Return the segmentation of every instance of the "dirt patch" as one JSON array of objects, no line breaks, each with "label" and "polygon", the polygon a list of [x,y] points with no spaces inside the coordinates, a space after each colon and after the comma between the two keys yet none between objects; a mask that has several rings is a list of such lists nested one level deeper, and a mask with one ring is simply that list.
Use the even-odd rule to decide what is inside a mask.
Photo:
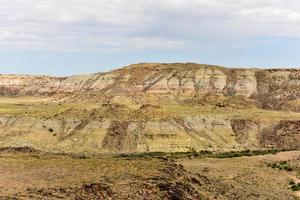
[{"label": "dirt patch", "polygon": [[126,146],[124,142],[127,136],[127,133],[128,127],[130,123],[126,121],[125,122],[113,121],[107,131],[107,133],[103,141],[103,143],[102,147],[105,149],[107,149],[114,152],[121,152],[125,150]]},{"label": "dirt patch", "polygon": [[238,109],[243,109],[248,108],[255,107],[255,102],[252,100],[242,96],[225,96],[222,94],[216,95],[218,94],[209,93],[205,95],[197,95],[190,99],[183,100],[183,104],[192,105],[203,105],[201,106],[208,105],[212,105],[216,107]]},{"label": "dirt patch", "polygon": [[283,70],[277,69],[279,70],[273,70],[261,71],[257,73],[258,88],[258,92],[255,96],[255,100],[256,98],[263,109],[278,110],[287,110],[299,112],[299,107],[294,107],[289,105],[290,101],[296,100],[300,98],[300,94],[299,79],[300,72],[298,69],[294,69],[288,70],[290,74],[287,76]]},{"label": "dirt patch", "polygon": [[39,152],[39,150],[37,150],[31,147],[6,147],[4,148],[0,148],[0,152],[3,153],[28,153]]},{"label": "dirt patch", "polygon": [[275,170],[267,166],[267,163],[277,160],[292,160],[293,162],[300,163],[297,159],[299,156],[299,152],[285,152],[274,155],[269,155],[250,157],[246,157],[226,159],[186,159],[178,160],[178,163],[182,164],[186,170],[199,180],[200,184],[195,187],[205,199],[232,200],[238,200],[242,199],[253,200],[265,200],[269,199],[276,200],[280,200],[285,199],[294,200],[298,199],[295,192],[291,191],[288,186],[291,176],[294,172],[279,170]]},{"label": "dirt patch", "polygon": [[[15,187],[20,189],[9,194],[0,192],[0,199],[73,199],[77,200],[94,199],[108,200],[110,199],[123,200],[127,199],[138,200],[145,200],[149,199],[158,200],[162,199],[169,200],[178,200],[185,199],[190,200],[203,199],[197,190],[195,190],[195,186],[199,184],[201,180],[197,178],[193,178],[182,166],[171,162],[154,159],[150,160],[136,159],[129,160],[108,158],[97,160],[80,160],[51,156],[49,162],[54,162],[57,164],[49,166],[45,164],[47,157],[40,158],[36,157],[25,158],[28,163],[24,163],[23,157],[15,157],[12,161],[9,155],[8,160],[10,164],[18,164],[14,167],[21,170],[11,169],[17,171],[8,171],[8,176],[1,177],[0,181],[7,181],[6,178],[14,179],[16,181],[21,177],[29,181],[26,184],[16,183]],[[46,171],[52,169],[47,176],[47,181],[40,182],[43,177],[36,176],[44,176],[40,170]],[[76,171],[72,172],[68,171],[69,167],[74,166],[74,162],[76,166]],[[83,179],[85,183],[77,184],[77,186],[72,183],[71,179],[80,183]],[[0,172],[5,169],[6,165],[0,167]],[[77,173],[70,177],[69,173]],[[36,167],[40,168],[38,170],[32,169]],[[34,163],[40,166],[33,166]],[[20,173],[19,176],[13,173]],[[42,158],[42,162],[37,160]],[[9,186],[4,185],[4,189]],[[13,180],[8,180],[9,183]]]},{"label": "dirt patch", "polygon": [[285,121],[281,121],[278,123],[272,126],[262,130],[260,134],[259,135],[259,139],[261,146],[266,147],[279,148],[283,148],[296,149],[300,148],[300,121],[298,120],[293,121],[291,120],[287,120]]},{"label": "dirt patch", "polygon": [[148,104],[143,104],[140,108],[141,110],[154,109],[159,109],[162,107],[158,105]]},{"label": "dirt patch", "polygon": [[240,144],[245,144],[249,138],[249,131],[258,128],[258,122],[250,120],[244,119],[232,119],[231,121],[231,125],[233,130],[235,134],[235,140]]}]

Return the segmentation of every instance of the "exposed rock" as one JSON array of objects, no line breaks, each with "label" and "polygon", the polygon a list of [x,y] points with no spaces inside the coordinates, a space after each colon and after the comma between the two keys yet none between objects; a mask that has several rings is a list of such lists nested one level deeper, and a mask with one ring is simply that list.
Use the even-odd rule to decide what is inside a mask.
[{"label": "exposed rock", "polygon": [[259,136],[260,142],[263,147],[280,148],[285,148],[289,149],[293,148],[297,149],[300,148],[300,120],[294,121],[286,120],[288,121],[281,121],[269,127],[262,130]]},{"label": "exposed rock", "polygon": [[82,93],[95,94],[94,98],[100,93],[108,95],[124,94],[128,96],[132,93],[139,93],[143,95],[146,93],[153,94],[170,94],[169,98],[180,95],[180,98],[187,99],[198,94],[212,94],[230,96],[243,96],[247,98],[253,98],[265,108],[270,109],[296,109],[288,105],[289,101],[300,99],[300,81],[298,78],[300,75],[300,69],[234,69],[224,68],[217,66],[202,65],[190,63],[182,64],[160,64],[146,63],[141,64],[133,65],[106,73],[67,77],[63,78],[43,76],[0,75],[0,95],[49,95],[61,97],[69,96],[69,99],[88,99],[88,95],[73,95],[77,93]]},{"label": "exposed rock", "polygon": [[[226,151],[267,147],[299,147],[297,136],[297,124],[300,108],[300,69],[236,69],[189,63],[160,64],[154,63],[142,63],[103,73],[65,77],[5,75],[0,75],[0,95],[15,96],[45,96],[51,100],[47,102],[11,104],[3,104],[0,119],[0,147],[29,147],[51,151],[116,153],[124,153],[158,151],[167,152],[212,150],[213,151]],[[289,118],[280,117],[281,114],[288,117],[293,116],[293,124]],[[283,121],[277,125],[278,119]],[[274,112],[269,110],[281,111]]]}]

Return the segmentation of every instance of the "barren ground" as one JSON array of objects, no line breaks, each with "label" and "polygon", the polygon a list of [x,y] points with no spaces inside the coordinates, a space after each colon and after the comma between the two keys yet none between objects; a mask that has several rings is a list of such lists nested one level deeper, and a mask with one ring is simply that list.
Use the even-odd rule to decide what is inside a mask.
[{"label": "barren ground", "polygon": [[[64,155],[54,155],[39,153],[1,152],[0,157],[0,199],[229,199],[296,199],[297,192],[293,192],[288,184],[292,180],[297,182],[299,177],[300,151],[295,151],[261,156],[219,159],[215,158],[189,158],[173,159],[141,157],[123,158],[110,157],[76,158]],[[268,164],[285,160],[294,169],[290,171],[270,168]]]}]

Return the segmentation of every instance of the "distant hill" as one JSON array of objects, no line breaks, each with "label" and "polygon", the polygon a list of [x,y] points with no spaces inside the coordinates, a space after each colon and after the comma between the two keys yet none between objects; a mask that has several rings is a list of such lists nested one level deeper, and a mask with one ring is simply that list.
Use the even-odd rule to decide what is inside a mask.
[{"label": "distant hill", "polygon": [[103,153],[112,152],[187,151],[198,151],[202,150],[223,151],[239,149],[280,148],[300,148],[300,69],[262,69],[226,68],[218,66],[189,63],[162,64],[156,63],[143,63],[132,65],[105,73],[64,77],[9,75],[0,75],[0,147],[25,146],[51,151],[86,152],[99,152]]}]

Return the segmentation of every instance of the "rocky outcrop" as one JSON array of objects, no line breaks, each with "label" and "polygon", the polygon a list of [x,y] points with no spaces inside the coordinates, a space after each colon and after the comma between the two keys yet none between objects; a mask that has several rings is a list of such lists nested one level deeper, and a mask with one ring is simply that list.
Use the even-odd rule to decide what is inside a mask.
[{"label": "rocky outcrop", "polygon": [[257,133],[259,132],[260,126],[259,122],[247,119],[235,119],[231,120],[231,126],[233,131],[235,135],[235,141],[240,144],[243,145],[247,145],[250,147],[248,148],[258,147],[258,142]]},{"label": "rocky outcrop", "polygon": [[[72,76],[63,78],[43,76],[0,75],[0,95],[56,95],[60,97],[68,97],[81,100],[102,95],[123,95],[128,96],[133,95],[138,96],[138,93],[143,96],[147,94],[152,95],[168,95],[168,99],[181,102],[184,100],[196,98],[206,94],[210,94],[228,96],[242,96],[247,98],[256,100],[258,105],[267,109],[288,109],[298,111],[297,106],[300,100],[300,69],[233,69],[216,66],[203,65],[190,63],[182,64],[160,64],[147,63],[133,65],[106,73],[101,73],[88,75]],[[94,94],[89,96],[79,95],[84,93]],[[74,94],[79,94],[75,98]]]},{"label": "rocky outcrop", "polygon": [[106,119],[85,120],[84,118],[64,118],[40,119],[25,117],[0,117],[0,147],[29,147],[41,150],[55,152],[77,152],[100,153],[125,153],[148,152],[181,152],[206,150],[213,151],[224,151],[267,148],[300,148],[299,133],[299,121],[281,121],[279,124],[272,122],[265,124],[255,121],[239,119],[229,120],[216,117],[187,116],[183,117],[175,117],[168,119],[158,121],[154,119],[143,120],[121,121]]},{"label": "rocky outcrop", "polygon": [[300,148],[300,120],[294,120],[296,121],[288,120],[286,121],[281,121],[273,125],[262,130],[260,134],[259,133],[260,142],[263,147],[272,148],[277,148],[296,149]]},{"label": "rocky outcrop", "polygon": [[15,96],[20,95],[18,96],[27,95],[43,95],[51,93],[54,90],[59,87],[63,78],[59,78],[47,76],[35,76],[15,75],[0,75],[0,94],[2,95],[11,96]]},{"label": "rocky outcrop", "polygon": [[256,149],[269,147],[284,148],[299,148],[300,144],[298,140],[300,103],[300,69],[233,69],[216,66],[202,65],[190,63],[182,64],[178,63],[168,64],[145,63],[126,67],[105,73],[64,77],[4,75],[0,75],[0,96],[42,96],[53,97],[49,103],[45,101],[25,104],[2,104],[0,118],[0,147],[29,147],[51,151],[113,153],[154,152],[158,151],[167,152],[198,151],[204,150],[219,151],[226,151],[248,149]]}]

